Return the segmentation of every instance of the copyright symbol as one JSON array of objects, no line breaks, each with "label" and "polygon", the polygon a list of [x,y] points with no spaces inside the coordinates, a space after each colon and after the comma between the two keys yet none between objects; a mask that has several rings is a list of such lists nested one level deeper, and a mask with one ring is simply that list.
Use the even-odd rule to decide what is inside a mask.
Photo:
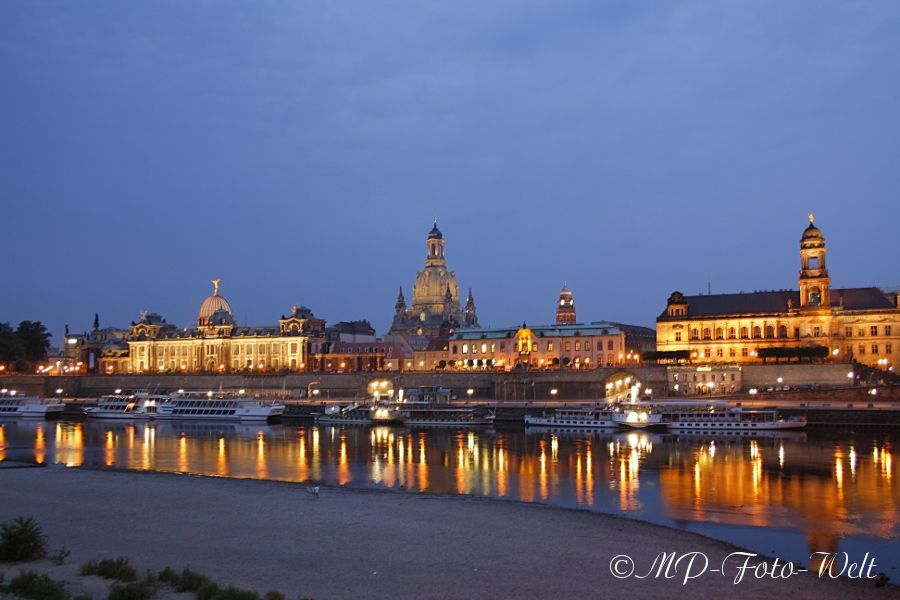
[{"label": "copyright symbol", "polygon": [[610,573],[615,577],[619,579],[624,579],[629,577],[634,573],[635,567],[633,559],[627,555],[622,554],[612,558],[609,565]]}]

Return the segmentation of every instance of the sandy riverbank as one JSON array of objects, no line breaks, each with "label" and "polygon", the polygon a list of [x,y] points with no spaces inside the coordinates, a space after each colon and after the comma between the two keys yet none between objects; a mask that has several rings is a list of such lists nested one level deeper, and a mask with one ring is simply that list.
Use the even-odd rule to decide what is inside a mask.
[{"label": "sandy riverbank", "polygon": [[[301,595],[323,600],[333,598],[666,598],[684,593],[693,598],[764,598],[772,595],[823,599],[900,598],[898,587],[876,588],[871,581],[821,580],[809,573],[783,580],[755,579],[749,572],[739,585],[716,573],[708,573],[682,586],[681,579],[615,579],[608,568],[614,555],[630,554],[646,573],[658,552],[703,552],[714,568],[735,548],[709,539],[649,524],[584,512],[492,500],[324,488],[316,499],[302,486],[283,483],[46,467],[0,470],[0,521],[20,515],[34,515],[47,533],[51,550],[64,546],[73,552],[65,567],[42,565],[40,569],[73,580],[73,592],[82,586],[100,600],[103,585],[75,576],[77,566],[90,559],[126,556],[140,569],[189,566],[220,582],[259,590],[278,589],[291,599]],[[8,579],[19,567],[1,565]]]}]

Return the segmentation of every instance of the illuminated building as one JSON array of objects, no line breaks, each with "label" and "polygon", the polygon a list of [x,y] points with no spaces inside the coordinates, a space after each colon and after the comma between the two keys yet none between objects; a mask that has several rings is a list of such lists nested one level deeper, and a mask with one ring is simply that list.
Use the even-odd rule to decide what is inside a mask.
[{"label": "illuminated building", "polygon": [[[544,369],[588,369],[598,367],[634,365],[640,361],[641,353],[646,349],[652,349],[654,334],[652,329],[607,322],[595,322],[588,324],[523,326],[516,328],[468,329],[457,330],[449,336],[445,367],[452,369],[471,369],[484,368],[509,370],[515,368]],[[429,368],[443,368],[439,362]]]},{"label": "illuminated building", "polygon": [[465,305],[461,309],[459,287],[454,272],[447,268],[445,253],[445,241],[435,222],[426,239],[426,259],[424,269],[417,274],[413,289],[412,306],[408,307],[401,287],[395,306],[395,312],[391,327],[388,333],[388,338],[402,338],[412,349],[423,350],[432,338],[447,334],[454,329],[462,327],[471,328],[479,328],[474,299],[470,288]]},{"label": "illuminated building", "polygon": [[669,296],[666,309],[657,319],[657,356],[687,359],[704,363],[743,363],[806,357],[848,362],[852,360],[877,368],[892,369],[900,353],[900,301],[897,293],[886,293],[878,288],[832,288],[826,261],[825,238],[810,214],[809,224],[803,233],[800,243],[799,290],[764,291],[748,293],[686,296],[676,291]]},{"label": "illuminated building", "polygon": [[230,304],[219,293],[219,280],[213,280],[214,293],[205,299],[200,306],[196,326],[192,328],[178,328],[168,323],[159,314],[144,312],[138,322],[132,323],[128,343],[128,370],[133,373],[164,372],[299,371],[311,370],[310,357],[320,353],[325,340],[325,321],[314,317],[310,308],[293,306],[289,316],[282,316],[277,326],[243,327],[236,325]]}]

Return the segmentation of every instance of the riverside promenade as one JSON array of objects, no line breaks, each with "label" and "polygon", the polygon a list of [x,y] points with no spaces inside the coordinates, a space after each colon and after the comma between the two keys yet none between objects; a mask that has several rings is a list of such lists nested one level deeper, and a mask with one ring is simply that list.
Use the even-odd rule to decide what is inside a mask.
[{"label": "riverside promenade", "polygon": [[[70,581],[73,593],[86,589],[98,597],[98,581],[77,576],[77,566],[90,559],[127,556],[138,569],[193,568],[221,583],[262,590],[278,589],[288,597],[337,598],[667,598],[682,595],[697,599],[789,597],[827,599],[900,598],[900,589],[892,586],[877,588],[871,580],[821,579],[808,572],[785,579],[757,578],[749,573],[736,585],[734,574],[707,573],[683,584],[683,573],[672,578],[618,579],[610,574],[610,560],[617,555],[630,555],[645,573],[660,552],[703,553],[713,569],[736,548],[701,536],[617,517],[515,502],[413,493],[323,488],[318,498],[297,484],[147,473],[100,471],[47,467],[0,469],[0,521],[20,515],[35,516],[48,536],[51,550],[64,546],[73,552],[64,567],[40,562],[37,569]],[[8,579],[15,571],[15,566],[3,566]],[[897,557],[875,557],[883,562]]]}]

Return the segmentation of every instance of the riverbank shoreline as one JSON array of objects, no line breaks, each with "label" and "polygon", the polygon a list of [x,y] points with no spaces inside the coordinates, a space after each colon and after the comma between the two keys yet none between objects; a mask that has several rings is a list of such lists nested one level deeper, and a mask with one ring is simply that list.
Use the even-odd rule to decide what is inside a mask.
[{"label": "riverbank shoreline", "polygon": [[[190,567],[219,582],[262,591],[276,588],[290,598],[473,598],[670,597],[682,590],[697,598],[717,598],[726,593],[736,598],[758,597],[761,593],[823,598],[900,598],[900,590],[892,585],[877,589],[872,581],[822,580],[807,572],[784,579],[757,579],[748,573],[737,586],[732,578],[709,572],[682,585],[684,567],[676,578],[618,579],[610,575],[610,561],[617,555],[630,555],[645,573],[659,552],[700,553],[708,557],[711,569],[738,548],[709,538],[627,518],[551,506],[478,497],[324,487],[316,497],[304,484],[149,472],[111,471],[49,467],[0,470],[0,521],[22,515],[35,517],[48,535],[50,551],[64,546],[73,552],[63,568],[41,563],[40,569],[77,585],[86,583],[74,573],[86,560],[127,556],[139,570]],[[25,565],[1,566],[8,578]]]}]

